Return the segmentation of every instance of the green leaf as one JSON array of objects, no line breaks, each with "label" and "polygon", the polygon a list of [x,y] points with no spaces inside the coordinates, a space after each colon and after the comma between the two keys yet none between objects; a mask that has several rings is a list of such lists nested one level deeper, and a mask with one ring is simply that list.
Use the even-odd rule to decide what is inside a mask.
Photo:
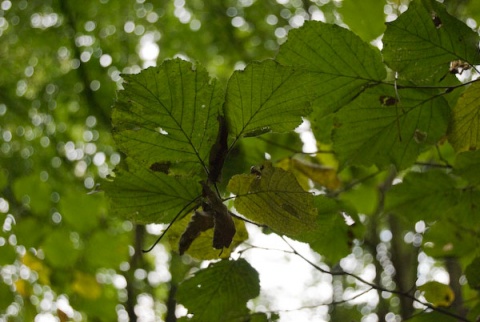
[{"label": "green leaf", "polygon": [[85,261],[91,268],[96,269],[103,267],[111,267],[115,268],[119,266],[121,262],[129,260],[128,251],[128,247],[129,239],[127,234],[114,234],[103,231],[95,231],[85,242],[86,245],[85,250]]},{"label": "green leaf", "polygon": [[61,197],[59,204],[59,210],[64,220],[76,230],[80,232],[88,232],[97,226],[99,218],[106,213],[106,206],[103,196],[97,195],[89,195],[83,190],[78,191],[76,190],[70,190]]},{"label": "green leaf", "polygon": [[313,204],[313,195],[303,190],[292,173],[273,167],[270,162],[266,162],[261,170],[261,174],[239,175],[233,177],[228,184],[228,189],[236,195],[234,203],[235,208],[244,216],[260,224],[266,225],[278,233],[288,235],[294,237],[311,229],[316,217],[316,210]]},{"label": "green leaf", "polygon": [[312,85],[315,89],[315,97],[314,108],[316,108],[315,114],[322,116],[329,114],[339,109],[354,98],[368,86],[382,81],[387,75],[379,51],[363,41],[351,31],[336,25],[313,21],[307,21],[301,28],[290,30],[287,42],[282,45],[276,59],[282,64],[303,68],[313,73]]},{"label": "green leaf", "polygon": [[420,153],[438,141],[446,133],[450,109],[444,97],[435,96],[435,92],[415,90],[401,90],[398,101],[394,88],[390,86],[383,85],[375,88],[368,89],[355,100],[343,108],[336,115],[336,127],[333,133],[334,150],[338,153],[338,157],[342,167],[349,165],[358,165],[369,166],[374,164],[380,167],[384,167],[392,163],[400,169],[404,169],[412,164]]},{"label": "green leaf", "polygon": [[106,182],[101,185],[105,186],[106,194],[111,202],[111,210],[117,215],[143,223],[168,223],[185,207],[191,203],[201,195],[201,187],[197,178],[181,177],[171,176],[161,172],[156,172],[142,167],[134,162],[130,162],[127,170],[123,169],[119,169],[113,182]]},{"label": "green leaf", "polygon": [[421,220],[432,221],[442,218],[446,210],[456,204],[459,197],[459,191],[454,187],[455,182],[450,176],[440,171],[430,171],[423,173],[412,172],[406,175],[402,183],[394,186],[386,195],[385,207],[387,212],[393,212],[413,223]]},{"label": "green leaf", "polygon": [[384,11],[385,1],[373,0],[363,0],[360,2],[357,0],[343,0],[338,11],[342,16],[344,22],[357,34],[363,39],[367,41],[373,40],[381,35],[385,29],[385,23],[384,25],[385,16]]},{"label": "green leaf", "polygon": [[480,146],[480,82],[475,82],[468,87],[466,91],[462,94],[453,110],[448,136],[449,141],[455,149],[458,152],[470,150],[477,150]]},{"label": "green leaf", "polygon": [[259,278],[258,274],[255,270],[248,262],[243,259],[235,261],[223,260],[219,262],[212,264],[207,268],[199,271],[191,278],[183,282],[179,285],[176,297],[179,303],[183,304],[193,316],[192,321],[209,321],[213,322],[222,321],[231,321],[235,319],[248,314],[246,307],[246,302],[251,299],[259,295]]},{"label": "green leaf", "polygon": [[12,290],[10,286],[6,284],[0,279],[0,312],[6,312],[7,307],[15,300],[15,294]]},{"label": "green leaf", "polygon": [[[343,214],[346,209],[342,203],[324,196],[315,196],[315,205],[318,210],[318,215],[313,229],[304,233],[299,235],[296,239],[308,243],[312,249],[328,259],[328,262],[334,264],[350,253],[353,237],[352,227],[347,224]],[[361,223],[357,222],[354,224],[358,225]]]},{"label": "green leaf", "polygon": [[480,150],[475,151],[470,151],[459,153],[456,158],[453,172],[457,175],[468,181],[470,183],[474,185],[480,184],[480,173],[478,170],[480,166]]},{"label": "green leaf", "polygon": [[38,175],[31,175],[29,176],[21,177],[14,182],[13,187],[13,192],[15,196],[18,201],[26,201],[30,207],[32,212],[37,215],[42,216],[48,216],[51,206],[51,199],[50,199],[52,190],[51,185],[47,183],[42,181]]},{"label": "green leaf", "polygon": [[453,290],[447,285],[435,281],[431,281],[424,284],[418,287],[418,291],[424,292],[425,299],[429,302],[435,307],[441,306],[446,307],[450,306],[455,298]]},{"label": "green leaf", "polygon": [[[478,232],[468,227],[464,227],[455,223],[456,217],[451,217],[446,220],[439,221],[430,226],[423,236],[423,251],[429,256],[436,258],[443,259],[446,257],[459,257],[470,256],[476,252],[478,247],[477,246],[480,241],[478,237]],[[457,213],[451,212],[454,216]]]},{"label": "green leaf", "polygon": [[398,72],[400,78],[410,80],[418,84],[437,83],[449,72],[450,62],[460,60],[473,65],[480,63],[478,48],[479,37],[477,33],[472,30],[462,22],[447,13],[443,5],[433,0],[416,0],[411,2],[409,8],[394,21],[387,24],[387,28],[382,40],[384,45],[383,52],[385,61],[394,71]]},{"label": "green leaf", "polygon": [[136,75],[124,75],[126,89],[120,92],[112,114],[113,135],[118,146],[125,154],[148,164],[171,162],[170,171],[179,173],[185,171],[198,173],[207,169],[210,148],[215,141],[218,129],[217,117],[220,113],[224,98],[224,92],[217,82],[209,77],[205,69],[198,67],[194,68],[191,63],[177,59],[164,62],[161,66],[147,69]]},{"label": "green leaf", "polygon": [[270,131],[277,132],[290,131],[302,123],[302,117],[311,113],[310,102],[312,86],[310,78],[303,73],[296,72],[294,69],[280,65],[271,59],[261,62],[254,62],[250,64],[242,71],[235,71],[228,82],[225,106],[225,113],[230,133],[236,139],[243,136],[256,136]]},{"label": "green leaf", "polygon": [[72,268],[80,254],[79,250],[73,243],[70,236],[70,232],[64,229],[58,229],[49,234],[43,243],[41,247],[45,253],[45,257],[46,261],[50,263],[53,267],[60,268]]},{"label": "green leaf", "polygon": [[473,289],[479,290],[480,288],[480,273],[479,275],[480,269],[480,257],[476,257],[466,268],[465,270],[465,274],[468,281],[469,286]]},{"label": "green leaf", "polygon": [[45,225],[43,221],[37,217],[31,217],[27,218],[21,218],[23,219],[18,221],[14,227],[14,232],[17,238],[17,241],[19,245],[25,246],[26,250],[32,247],[37,247],[41,239],[48,235],[51,229],[49,225]]},{"label": "green leaf", "polygon": [[5,244],[1,246],[0,247],[0,266],[11,264],[15,263],[14,262],[17,258],[16,247],[9,244]]}]

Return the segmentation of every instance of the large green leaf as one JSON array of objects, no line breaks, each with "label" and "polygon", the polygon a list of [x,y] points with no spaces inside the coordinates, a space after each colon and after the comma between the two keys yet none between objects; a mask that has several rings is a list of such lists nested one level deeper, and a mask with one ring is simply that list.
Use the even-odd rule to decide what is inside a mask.
[{"label": "large green leaf", "polygon": [[392,163],[401,169],[408,167],[415,161],[420,152],[434,144],[446,133],[450,109],[445,99],[431,91],[409,90],[399,91],[399,101],[392,86],[384,85],[368,89],[355,100],[343,108],[336,115],[335,128],[333,134],[334,147],[342,166],[349,165],[360,165],[369,166],[374,164],[382,168]]},{"label": "large green leaf", "polygon": [[273,167],[270,162],[266,162],[263,167],[260,174],[238,175],[233,177],[228,184],[228,189],[236,195],[234,203],[235,208],[244,216],[260,224],[265,224],[278,233],[287,235],[294,237],[311,229],[316,217],[316,210],[313,204],[313,195],[303,190],[292,173]]},{"label": "large green leaf", "polygon": [[107,197],[111,200],[111,210],[117,215],[143,223],[166,223],[171,221],[177,213],[192,202],[201,195],[201,187],[198,178],[170,176],[162,172],[156,172],[142,167],[134,162],[130,162],[128,169],[119,169],[113,182],[103,182]]},{"label": "large green leaf", "polygon": [[420,220],[433,221],[442,218],[445,214],[446,210],[456,204],[459,197],[459,192],[455,187],[455,182],[450,176],[440,171],[429,171],[424,173],[418,173],[412,172],[405,176],[402,183],[396,185],[387,193],[385,204],[386,211],[394,213],[414,223]]},{"label": "large green leaf", "polygon": [[290,131],[302,123],[302,117],[311,113],[310,102],[312,90],[311,80],[307,74],[297,72],[291,68],[280,65],[271,59],[261,62],[254,62],[250,64],[242,71],[236,71],[229,80],[227,89],[225,111],[230,133],[236,139],[242,136],[254,136],[271,131],[278,132]]},{"label": "large green leaf", "polygon": [[113,134],[118,147],[126,154],[150,165],[157,163],[171,163],[170,172],[182,166],[182,171],[199,171],[207,169],[208,160],[210,149],[215,141],[218,128],[217,117],[220,113],[224,98],[224,92],[217,82],[209,77],[205,69],[198,67],[194,68],[191,63],[177,59],[164,62],[161,66],[154,68],[149,68],[136,75],[124,75],[125,85],[125,90],[120,91],[112,115]]},{"label": "large green leaf", "polygon": [[467,89],[458,100],[453,112],[449,129],[449,133],[448,137],[450,142],[456,151],[460,151],[475,150],[480,148],[480,82],[476,82],[471,85]]},{"label": "large green leaf", "polygon": [[370,41],[380,36],[383,32],[385,28],[384,19],[385,21],[385,15],[384,11],[385,1],[379,0],[364,0],[360,1],[356,0],[345,0],[341,2],[341,6],[338,10],[342,16],[343,20],[350,28],[352,30],[366,41]]},{"label": "large green leaf", "polygon": [[444,75],[449,74],[450,62],[457,60],[465,61],[472,65],[480,63],[480,56],[478,50],[479,35],[462,22],[447,13],[443,5],[434,0],[416,0],[411,2],[409,8],[393,22],[387,23],[387,28],[383,37],[384,48],[383,52],[386,63],[395,71],[399,73],[399,77],[410,80],[418,84],[423,83],[437,83]]},{"label": "large green leaf", "polygon": [[223,321],[232,321],[248,314],[246,307],[246,302],[251,299],[259,295],[259,278],[258,274],[255,270],[248,262],[243,259],[235,261],[223,260],[219,262],[212,264],[207,268],[199,271],[191,278],[181,283],[178,289],[176,297],[179,303],[183,304],[193,316],[192,321],[208,321],[212,322]]},{"label": "large green leaf", "polygon": [[290,31],[287,42],[282,45],[276,59],[283,64],[304,68],[313,73],[313,81],[315,102],[313,107],[318,107],[317,115],[325,115],[337,110],[355,97],[369,85],[376,84],[386,78],[386,72],[379,51],[363,41],[351,31],[336,25],[313,21],[308,21],[301,28]]}]

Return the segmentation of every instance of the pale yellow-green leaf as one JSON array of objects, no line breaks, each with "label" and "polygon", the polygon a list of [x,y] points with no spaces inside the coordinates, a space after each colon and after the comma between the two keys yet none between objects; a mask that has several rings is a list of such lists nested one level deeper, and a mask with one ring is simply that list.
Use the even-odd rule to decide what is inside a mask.
[{"label": "pale yellow-green leaf", "polygon": [[269,227],[278,233],[288,235],[292,237],[310,230],[314,224],[317,211],[313,204],[313,195],[302,188],[297,181],[293,174],[282,169],[273,167],[270,162],[266,162],[261,170],[260,174],[256,173],[248,175],[244,174],[235,176],[229,182],[228,189],[236,195],[234,205],[238,212],[251,220]]},{"label": "pale yellow-green leaf", "polygon": [[447,307],[451,305],[454,300],[455,296],[453,291],[448,285],[434,281],[430,281],[418,287],[418,290],[424,292],[424,296],[427,301],[436,307],[440,306]]},{"label": "pale yellow-green leaf", "polygon": [[480,82],[475,82],[467,89],[459,99],[453,111],[448,136],[450,142],[457,152],[471,150],[477,150],[480,146]]}]

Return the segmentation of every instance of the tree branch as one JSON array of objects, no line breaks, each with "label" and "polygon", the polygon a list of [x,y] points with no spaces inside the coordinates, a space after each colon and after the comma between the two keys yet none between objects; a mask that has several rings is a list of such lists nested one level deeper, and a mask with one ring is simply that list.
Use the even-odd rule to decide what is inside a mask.
[{"label": "tree branch", "polygon": [[459,321],[472,322],[464,317],[438,307],[433,306],[429,303],[422,301],[407,292],[403,292],[398,290],[391,290],[386,288],[367,281],[359,276],[355,275],[356,274],[346,272],[342,270],[333,272],[324,269],[319,266],[311,261],[301,254],[283,237],[282,238],[284,241],[291,249],[294,255],[298,256],[306,262],[315,269],[323,273],[328,274],[332,276],[349,276],[366,285],[370,287],[379,291],[386,292],[408,298],[424,306],[429,309],[440,313],[457,319]]}]

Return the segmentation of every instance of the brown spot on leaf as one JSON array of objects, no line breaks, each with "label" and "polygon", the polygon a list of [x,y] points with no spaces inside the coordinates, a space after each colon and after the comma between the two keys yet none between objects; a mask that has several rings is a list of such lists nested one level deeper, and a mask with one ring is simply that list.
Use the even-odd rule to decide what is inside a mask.
[{"label": "brown spot on leaf", "polygon": [[155,172],[162,172],[166,174],[168,174],[169,169],[171,164],[172,163],[168,161],[166,162],[157,162],[153,163],[150,167],[150,171],[151,170]]},{"label": "brown spot on leaf", "polygon": [[398,101],[395,97],[383,95],[379,97],[380,103],[384,106],[391,106],[395,105]]},{"label": "brown spot on leaf", "polygon": [[432,12],[432,20],[436,28],[438,29],[442,27],[442,22],[441,20],[435,12]]}]

